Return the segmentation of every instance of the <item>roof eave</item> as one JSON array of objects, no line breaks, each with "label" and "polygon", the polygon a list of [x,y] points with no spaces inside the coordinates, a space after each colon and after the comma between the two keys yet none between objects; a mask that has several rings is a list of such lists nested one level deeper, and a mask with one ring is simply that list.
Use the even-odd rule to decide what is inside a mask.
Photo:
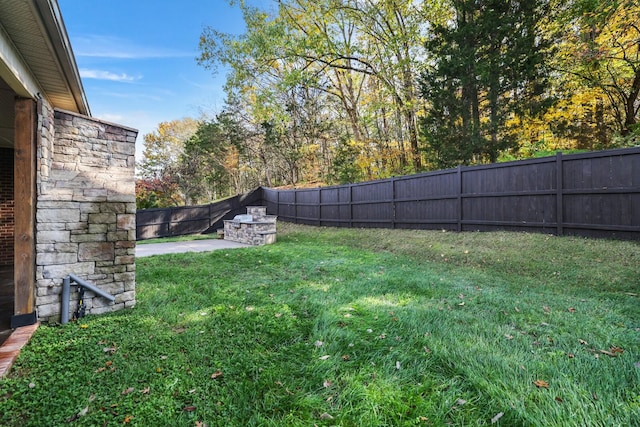
[{"label": "roof eave", "polygon": [[82,83],[79,72],[57,0],[35,0],[35,6],[44,26],[43,30],[48,36],[61,69],[74,98],[79,113],[84,115],[91,116],[90,109]]}]

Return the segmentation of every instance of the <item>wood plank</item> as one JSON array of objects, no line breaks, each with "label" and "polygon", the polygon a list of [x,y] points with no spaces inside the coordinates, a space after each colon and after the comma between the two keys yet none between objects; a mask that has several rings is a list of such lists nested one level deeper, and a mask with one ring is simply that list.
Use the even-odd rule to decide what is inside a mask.
[{"label": "wood plank", "polygon": [[36,137],[37,121],[36,102],[31,99],[20,98],[15,100],[15,136],[14,167],[15,231],[14,269],[15,289],[14,314],[16,316],[34,312],[35,266],[35,221],[36,199]]}]

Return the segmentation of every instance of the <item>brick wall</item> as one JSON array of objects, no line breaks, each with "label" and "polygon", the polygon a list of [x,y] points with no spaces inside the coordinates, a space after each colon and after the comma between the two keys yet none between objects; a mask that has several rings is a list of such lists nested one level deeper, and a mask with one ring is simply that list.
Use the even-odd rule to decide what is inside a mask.
[{"label": "brick wall", "polygon": [[9,148],[0,148],[0,265],[11,265],[14,261],[13,257],[14,249],[14,188],[13,184],[14,180],[13,176],[14,172],[13,160],[14,158],[14,150]]},{"label": "brick wall", "polygon": [[[38,171],[38,194],[36,220],[36,309],[40,320],[59,320],[60,314],[62,281],[69,274],[75,274],[116,297],[113,303],[87,292],[85,299],[88,314],[96,314],[133,306],[135,302],[135,200],[134,159],[137,131],[65,111],[51,111],[43,101],[39,114]],[[77,292],[71,294],[71,311],[75,310]]]}]

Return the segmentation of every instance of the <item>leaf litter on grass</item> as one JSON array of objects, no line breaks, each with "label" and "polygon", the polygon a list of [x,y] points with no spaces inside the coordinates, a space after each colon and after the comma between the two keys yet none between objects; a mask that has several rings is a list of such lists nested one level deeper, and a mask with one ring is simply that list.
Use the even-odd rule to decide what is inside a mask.
[{"label": "leaf litter on grass", "polygon": [[[461,261],[447,252],[448,265],[428,260],[428,249],[411,254],[420,244],[413,234],[404,234],[396,247],[409,252],[399,255],[391,243],[383,254],[353,246],[374,244],[378,236],[348,232],[314,229],[313,235],[298,235],[296,244],[285,234],[277,246],[233,253],[233,262],[218,253],[145,262],[138,270],[139,304],[133,311],[88,319],[85,333],[99,332],[105,343],[92,347],[62,327],[59,334],[50,334],[46,327],[38,334],[51,343],[63,342],[66,349],[86,355],[87,360],[109,357],[119,369],[114,373],[74,371],[74,362],[59,358],[56,350],[45,360],[27,350],[24,357],[73,374],[75,389],[98,385],[111,398],[129,387],[153,389],[153,393],[130,394],[140,400],[133,409],[126,400],[120,401],[120,418],[131,415],[130,423],[192,425],[224,415],[232,424],[311,425],[325,412],[344,425],[401,425],[427,418],[432,425],[465,425],[492,422],[523,424],[532,418],[551,424],[579,425],[581,420],[600,420],[600,408],[609,408],[608,419],[632,421],[624,389],[611,386],[628,382],[620,367],[633,367],[639,356],[628,328],[609,328],[610,324],[632,324],[638,309],[623,302],[596,313],[590,304],[573,304],[577,294],[562,261],[553,266],[539,265],[539,270],[560,271],[548,287],[534,268],[512,267],[523,261],[507,253],[500,254],[501,262],[492,264],[490,252],[481,270],[474,264],[475,250]],[[553,383],[552,390],[562,390],[562,406],[552,394],[549,402],[539,399],[546,391],[531,394],[535,377]],[[53,380],[53,392],[63,400],[75,400],[74,387],[58,388]],[[544,248],[560,257],[563,252],[583,250],[578,240],[561,250]],[[598,395],[592,406],[582,407],[577,396]],[[170,355],[156,366],[148,364],[148,354]],[[444,238],[477,241],[485,236],[464,236],[445,233]],[[591,348],[617,355],[594,361]],[[212,381],[212,376],[222,366],[229,381]],[[221,395],[237,402],[252,402],[252,410],[230,404]],[[580,288],[594,302],[600,288]],[[42,373],[37,364],[24,363],[31,374]],[[101,350],[118,342],[118,350],[111,355]],[[176,408],[176,412],[153,413],[151,408]],[[212,402],[195,400],[202,393],[213,397]],[[255,271],[255,253],[260,253],[261,269]],[[62,421],[56,408],[49,408],[50,415]],[[189,272],[197,264],[202,280]],[[527,257],[527,250],[519,247],[517,257]],[[637,390],[639,384],[631,382],[625,389]],[[466,396],[486,396],[485,402]],[[91,424],[91,409],[83,418]],[[499,402],[513,402],[508,410]],[[422,239],[439,239],[427,233]],[[334,255],[344,261],[331,263]],[[246,283],[269,284],[266,288]],[[156,368],[161,375],[149,375]],[[450,402],[458,402],[454,412]],[[580,308],[571,313],[566,307]],[[182,411],[193,405],[194,411]]]}]

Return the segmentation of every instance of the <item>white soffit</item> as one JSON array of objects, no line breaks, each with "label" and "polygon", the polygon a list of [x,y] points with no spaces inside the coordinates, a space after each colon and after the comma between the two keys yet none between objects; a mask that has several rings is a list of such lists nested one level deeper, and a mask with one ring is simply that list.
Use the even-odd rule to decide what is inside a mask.
[{"label": "white soffit", "polygon": [[90,111],[58,5],[56,0],[0,0],[0,77],[19,95],[34,98],[40,93],[54,107],[90,116]]}]

